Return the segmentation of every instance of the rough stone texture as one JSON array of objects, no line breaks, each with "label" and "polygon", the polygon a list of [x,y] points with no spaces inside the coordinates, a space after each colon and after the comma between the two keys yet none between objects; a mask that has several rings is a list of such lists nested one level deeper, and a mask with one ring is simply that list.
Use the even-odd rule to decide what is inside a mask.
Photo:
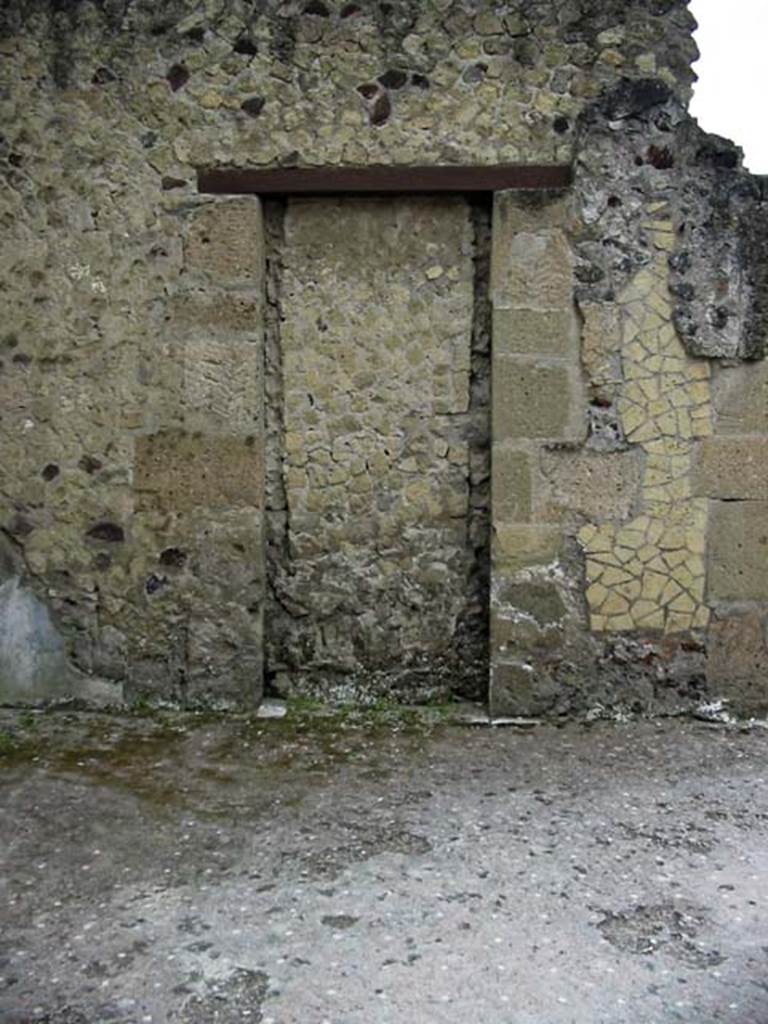
[{"label": "rough stone texture", "polygon": [[275,685],[287,692],[324,688],[324,693],[376,694],[378,684],[422,699],[458,686],[482,687],[488,664],[482,631],[463,636],[488,599],[469,528],[473,445],[470,382],[475,294],[473,225],[468,205],[458,198],[378,200],[290,201],[285,214],[280,340],[282,354],[284,454],[285,556],[273,578],[280,605],[269,623]]},{"label": "rough stone texture", "polygon": [[207,437],[182,434],[160,434],[137,438],[134,477],[137,509],[184,513],[199,507],[211,509],[248,507],[256,511],[263,506],[263,462],[261,453],[252,439]]},{"label": "rough stone texture", "polygon": [[531,514],[532,483],[531,476],[531,455],[527,451],[510,448],[497,443],[493,449],[493,465],[494,469],[492,495],[492,516],[494,521],[515,521],[526,522],[530,520]]},{"label": "rough stone texture", "polygon": [[496,354],[494,360],[493,393],[493,411],[492,420],[494,437],[500,441],[509,441],[528,438],[555,441],[568,440],[583,432],[583,419],[580,415],[578,382],[567,366],[559,364],[552,365]]},{"label": "rough stone texture", "polygon": [[768,709],[768,616],[765,610],[757,611],[752,608],[724,608],[714,616],[708,638],[707,678],[712,691],[745,714],[764,715]]},{"label": "rough stone texture", "polygon": [[665,260],[657,253],[653,264],[637,273],[618,298],[622,314],[622,363],[624,383],[617,403],[627,441],[640,447],[646,455],[641,486],[642,514],[626,523],[609,522],[581,527],[578,536],[586,554],[587,599],[593,631],[661,628],[672,633],[707,626],[709,613],[704,600],[705,568],[706,503],[695,498],[691,475],[692,439],[710,434],[709,365],[686,356],[671,324],[671,306]]},{"label": "rough stone texture", "polygon": [[[743,171],[736,146],[701,132],[688,115],[694,24],[683,0],[512,2],[497,9],[460,0],[374,4],[125,0],[122,4],[15,0],[0,9],[0,211],[4,307],[0,346],[0,526],[15,554],[9,571],[38,610],[32,634],[61,637],[67,690],[81,696],[91,681],[157,700],[229,705],[258,700],[264,674],[273,686],[360,698],[387,691],[411,699],[463,688],[479,695],[487,664],[489,538],[494,537],[491,618],[507,639],[505,703],[563,715],[585,705],[675,711],[703,697],[709,615],[743,593],[763,612],[760,468],[740,473],[723,444],[756,454],[768,435],[764,350],[768,324],[765,184]],[[265,220],[256,197],[210,198],[195,191],[198,168],[508,163],[571,163],[574,186],[566,193],[498,194],[490,231],[487,207],[449,198],[360,202],[353,216],[336,200],[289,204],[284,225],[278,201]],[[522,587],[555,587],[565,611],[557,623],[541,623],[527,612]],[[297,269],[297,223],[317,211]]]},{"label": "rough stone texture", "polygon": [[578,333],[575,320],[570,310],[531,310],[523,308],[497,308],[493,315],[493,329],[496,351],[500,354],[529,354],[563,356],[578,349]]},{"label": "rough stone texture", "polygon": [[535,514],[536,520],[561,522],[567,516],[575,521],[582,518],[598,523],[605,520],[626,520],[635,509],[643,470],[642,452],[636,448],[624,452],[600,453],[587,450],[543,450],[540,454],[540,470],[542,479],[539,486]]},{"label": "rough stone texture", "polygon": [[768,438],[742,437],[728,437],[703,439],[694,456],[693,469],[693,493],[698,495],[721,499],[759,499],[768,500]]},{"label": "rough stone texture", "polygon": [[718,434],[768,434],[768,360],[757,364],[732,365],[717,367],[713,375],[712,383],[716,430]]},{"label": "rough stone texture", "polygon": [[733,502],[717,501],[711,503],[709,530],[708,569],[708,594],[712,601],[768,600],[768,501],[739,501]]}]

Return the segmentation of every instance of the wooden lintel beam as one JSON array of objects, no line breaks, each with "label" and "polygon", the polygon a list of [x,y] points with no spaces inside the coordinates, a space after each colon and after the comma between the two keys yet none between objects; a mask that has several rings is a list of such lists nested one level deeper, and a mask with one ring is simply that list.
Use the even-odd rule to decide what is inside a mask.
[{"label": "wooden lintel beam", "polygon": [[198,189],[200,193],[240,195],[245,194],[276,195],[321,195],[442,193],[487,193],[512,189],[564,189],[572,183],[572,171],[569,165],[519,165],[428,166],[383,166],[249,169],[237,168],[198,169]]}]

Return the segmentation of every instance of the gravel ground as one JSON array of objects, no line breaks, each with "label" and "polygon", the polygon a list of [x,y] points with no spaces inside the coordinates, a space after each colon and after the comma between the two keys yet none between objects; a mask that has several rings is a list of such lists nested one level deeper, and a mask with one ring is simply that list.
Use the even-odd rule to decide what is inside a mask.
[{"label": "gravel ground", "polygon": [[668,1022],[768,1024],[768,801],[768,732],[679,720],[517,728],[477,728],[446,723],[439,714],[384,713],[326,718],[300,714],[277,720],[172,715],[144,717],[0,712],[0,900],[0,1022],[234,1024],[664,1024]]}]

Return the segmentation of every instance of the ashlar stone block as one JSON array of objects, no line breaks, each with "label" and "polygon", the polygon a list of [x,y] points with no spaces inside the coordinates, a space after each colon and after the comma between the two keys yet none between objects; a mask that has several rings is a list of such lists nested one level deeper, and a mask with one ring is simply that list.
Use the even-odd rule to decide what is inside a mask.
[{"label": "ashlar stone block", "polygon": [[577,398],[577,383],[570,369],[565,364],[546,364],[520,358],[496,355],[493,366],[492,397],[492,427],[494,439],[498,441],[521,438],[549,440],[579,439],[580,422],[576,422],[579,409]]},{"label": "ashlar stone block", "polygon": [[261,346],[248,342],[189,341],[184,347],[184,419],[187,430],[225,434],[251,434],[261,431],[263,398]]},{"label": "ashlar stone block", "polygon": [[494,523],[492,552],[494,569],[497,579],[533,565],[549,563],[556,559],[561,548],[563,540],[562,531],[556,527],[533,524],[524,524]]},{"label": "ashlar stone block", "polygon": [[263,504],[263,473],[264,457],[262,445],[253,437],[211,437],[171,431],[137,438],[133,478],[138,508],[182,512],[198,508],[233,508],[246,506],[260,509]]},{"label": "ashlar stone block", "polygon": [[768,437],[715,437],[702,440],[698,446],[693,461],[693,494],[722,499],[757,499],[768,500]]},{"label": "ashlar stone block", "polygon": [[709,523],[708,566],[708,589],[710,601],[768,600],[768,501],[718,501],[711,504]]},{"label": "ashlar stone block", "polygon": [[728,367],[717,367],[712,382],[712,396],[715,412],[715,428],[717,434],[768,434],[768,359],[760,362],[750,362]]},{"label": "ashlar stone block", "polygon": [[498,354],[525,354],[560,357],[575,356],[578,352],[578,334],[575,316],[571,309],[557,310],[541,310],[498,308],[493,311],[493,337],[494,351]]},{"label": "ashlar stone block", "polygon": [[256,196],[209,203],[194,212],[189,223],[184,243],[184,260],[187,271],[204,274],[212,281],[226,286],[249,285],[257,289],[261,281],[263,270],[263,230],[261,204]]},{"label": "ashlar stone block", "polygon": [[515,234],[506,245],[494,241],[491,277],[491,297],[496,308],[518,308],[538,310],[568,310],[573,305],[573,279],[571,250],[563,232],[556,229]]},{"label": "ashlar stone block", "polygon": [[530,457],[528,452],[507,448],[497,444],[493,446],[492,461],[492,515],[494,521],[507,520],[524,522],[530,520],[532,491]]}]

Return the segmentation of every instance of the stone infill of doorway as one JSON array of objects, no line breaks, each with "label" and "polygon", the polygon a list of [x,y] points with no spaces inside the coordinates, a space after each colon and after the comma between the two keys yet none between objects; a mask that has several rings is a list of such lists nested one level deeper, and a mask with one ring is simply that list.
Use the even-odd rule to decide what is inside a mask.
[{"label": "stone infill of doorway", "polygon": [[570,187],[573,175],[570,165],[514,165],[417,166],[311,167],[291,167],[262,169],[240,168],[198,168],[198,192],[205,194],[232,195],[316,195],[475,193],[489,193],[505,190],[555,190]]}]

